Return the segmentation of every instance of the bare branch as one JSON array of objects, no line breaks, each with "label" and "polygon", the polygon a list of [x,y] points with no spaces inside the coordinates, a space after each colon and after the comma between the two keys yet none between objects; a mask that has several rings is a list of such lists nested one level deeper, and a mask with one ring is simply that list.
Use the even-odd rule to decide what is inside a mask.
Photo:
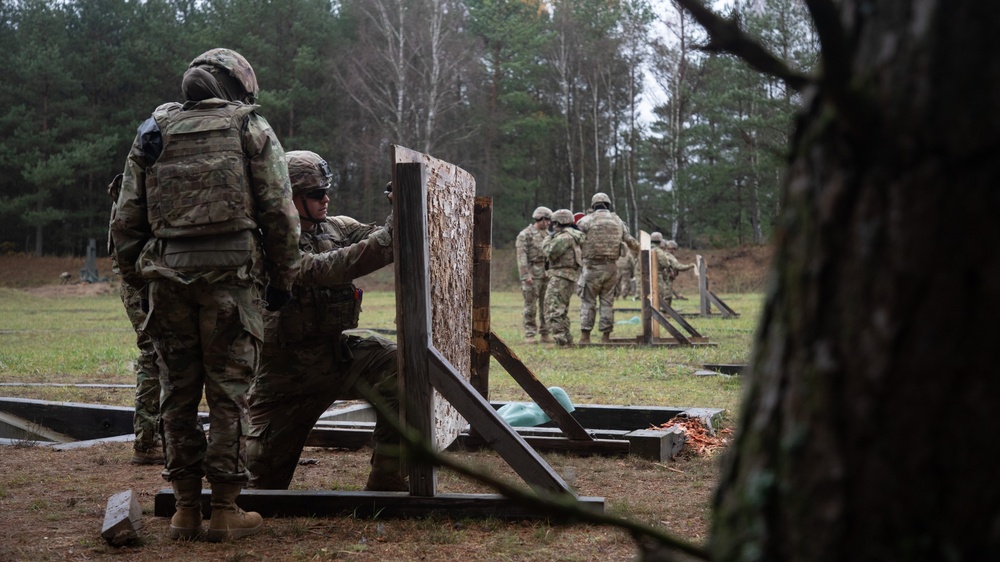
[{"label": "bare branch", "polygon": [[710,42],[703,49],[708,51],[725,52],[733,55],[745,61],[755,70],[782,80],[793,90],[800,91],[811,81],[810,77],[793,70],[764,47],[756,40],[745,33],[736,21],[723,19],[705,6],[701,0],[676,0],[709,32]]}]

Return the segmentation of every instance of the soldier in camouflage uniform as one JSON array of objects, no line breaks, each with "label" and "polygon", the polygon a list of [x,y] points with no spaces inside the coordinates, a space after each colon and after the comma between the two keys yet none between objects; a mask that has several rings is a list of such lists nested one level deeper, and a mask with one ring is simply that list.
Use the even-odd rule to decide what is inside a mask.
[{"label": "soldier in camouflage uniform", "polygon": [[534,222],[523,229],[516,238],[516,255],[523,300],[523,321],[526,343],[533,343],[536,332],[540,334],[542,343],[550,340],[544,313],[544,297],[548,278],[545,268],[545,257],[542,251],[542,242],[548,237],[551,212],[547,207],[539,206],[532,214]]},{"label": "soldier in camouflage uniform", "polygon": [[619,284],[617,296],[623,298],[635,296],[636,292],[636,282],[634,277],[636,266],[636,260],[632,251],[623,242],[621,245],[621,257],[617,260],[617,265],[619,277]]},{"label": "soldier in camouflage uniform", "polygon": [[[144,465],[163,464],[164,458],[159,419],[159,399],[160,389],[158,359],[151,339],[141,328],[145,321],[146,313],[140,308],[146,293],[134,288],[122,280],[120,287],[120,296],[129,319],[136,333],[136,342],[140,353],[135,365],[136,384],[133,421],[135,436],[131,464]],[[123,174],[119,174],[108,187],[108,193],[112,200],[111,221],[115,219],[117,199],[120,193]],[[114,273],[120,274],[113,242],[109,230],[108,249]]]},{"label": "soldier in camouflage uniform", "polygon": [[[263,331],[258,288],[267,274],[266,302],[273,309],[288,301],[298,259],[299,222],[292,200],[284,152],[268,122],[256,112],[259,89],[252,67],[238,52],[213,48],[192,60],[181,84],[186,102],[162,104],[139,128],[127,161],[111,232],[124,281],[137,290],[149,290],[141,308],[149,311],[144,325],[162,362],[160,407],[166,448],[165,478],[173,487],[177,510],[170,522],[171,538],[193,538],[200,534],[202,476],[210,482],[212,513],[206,537],[213,542],[251,535],[263,527],[260,514],[243,512],[234,502],[248,478],[245,462],[246,394],[258,363]],[[209,407],[210,428],[208,440],[197,417],[203,390]]]},{"label": "soldier in camouflage uniform", "polygon": [[582,235],[574,226],[572,213],[565,208],[551,214],[554,231],[543,243],[543,251],[549,266],[549,282],[545,297],[545,317],[555,342],[558,346],[567,346],[573,344],[568,315],[569,303],[579,276],[582,261],[580,246]]},{"label": "soldier in camouflage uniform", "polygon": [[653,248],[654,262],[657,270],[658,280],[657,284],[659,304],[660,309],[665,311],[667,307],[671,307],[673,295],[673,282],[681,271],[685,271],[694,268],[696,264],[681,264],[670,251],[677,248],[676,242],[672,240],[667,241],[663,240],[662,234],[658,232],[653,232],[650,237]]},{"label": "soldier in camouflage uniform", "polygon": [[590,336],[597,314],[598,300],[600,304],[599,330],[602,334],[602,343],[608,343],[614,326],[614,299],[617,291],[619,279],[617,261],[621,255],[623,242],[626,247],[635,251],[639,251],[639,244],[629,233],[628,228],[618,216],[611,211],[610,200],[606,194],[599,192],[592,197],[592,212],[579,220],[577,225],[583,236],[581,247],[584,268],[578,283],[582,303],[581,308],[581,344],[590,343]]},{"label": "soldier in camouflage uniform", "polygon": [[[332,171],[321,157],[310,151],[289,151],[286,156],[302,230],[300,245],[302,256],[291,302],[279,312],[265,314],[265,342],[262,364],[249,394],[250,424],[247,446],[252,488],[288,489],[306,439],[321,414],[337,400],[366,398],[365,391],[373,391],[390,410],[398,412],[397,353],[395,343],[377,336],[360,337],[342,332],[357,328],[363,293],[351,281],[393,262],[391,224],[388,219],[385,227],[361,223],[347,216],[327,217]],[[374,433],[375,449],[365,490],[406,491],[408,487],[399,458],[399,438],[378,411]]]}]

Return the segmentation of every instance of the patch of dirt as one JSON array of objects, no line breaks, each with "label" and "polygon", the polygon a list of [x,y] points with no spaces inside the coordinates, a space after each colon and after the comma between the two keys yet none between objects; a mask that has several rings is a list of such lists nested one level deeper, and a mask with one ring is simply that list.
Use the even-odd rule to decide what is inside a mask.
[{"label": "patch of dirt", "polygon": [[117,280],[113,282],[104,282],[88,283],[84,282],[50,285],[45,285],[34,287],[29,287],[22,289],[27,293],[38,296],[45,297],[93,296],[113,293],[117,294],[118,290]]},{"label": "patch of dirt", "polygon": [[[0,459],[0,560],[319,560],[338,559],[392,561],[429,560],[632,560],[638,554],[628,533],[608,527],[554,524],[543,519],[527,521],[463,520],[439,516],[426,519],[360,519],[352,517],[267,518],[263,533],[228,544],[171,541],[168,532],[169,519],[152,514],[155,493],[168,487],[157,466],[132,466],[130,443],[108,443],[89,448],[60,452],[40,446],[3,446]],[[700,545],[707,536],[709,524],[708,508],[717,473],[715,456],[699,456],[661,463],[631,458],[542,455],[556,472],[560,473],[579,495],[605,497],[605,512],[635,519]],[[291,489],[356,490],[363,485],[371,449],[344,451],[308,448],[302,456],[317,463],[298,467]],[[143,510],[138,544],[112,549],[100,536],[107,499],[124,490],[133,490]],[[516,482],[521,482],[494,452],[455,452],[460,461]],[[494,493],[444,470],[439,472],[438,493]]]}]

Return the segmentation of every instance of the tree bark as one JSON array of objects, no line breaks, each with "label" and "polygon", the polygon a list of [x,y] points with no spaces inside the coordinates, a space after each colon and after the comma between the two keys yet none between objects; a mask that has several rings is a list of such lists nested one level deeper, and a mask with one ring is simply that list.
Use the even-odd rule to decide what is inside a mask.
[{"label": "tree bark", "polygon": [[[1000,456],[992,443],[1000,394],[996,349],[1000,226],[1000,161],[995,157],[1000,120],[1000,59],[995,55],[996,11],[989,3],[946,3],[927,0],[870,2],[838,1],[846,48],[839,52],[824,41],[824,67],[829,78],[807,93],[806,109],[798,124],[778,227],[771,284],[751,360],[736,440],[725,462],[717,496],[711,546],[715,560],[821,561],[860,560],[1000,560]],[[821,37],[836,26],[818,20]]]}]

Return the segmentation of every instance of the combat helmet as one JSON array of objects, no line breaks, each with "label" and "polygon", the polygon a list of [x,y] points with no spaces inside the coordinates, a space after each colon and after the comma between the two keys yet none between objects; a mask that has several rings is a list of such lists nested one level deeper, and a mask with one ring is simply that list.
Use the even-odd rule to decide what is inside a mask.
[{"label": "combat helmet", "polygon": [[537,221],[543,219],[551,219],[552,213],[551,209],[544,206],[539,206],[534,210],[532,214],[532,218]]},{"label": "combat helmet", "polygon": [[190,63],[189,68],[201,65],[211,65],[226,70],[232,77],[238,81],[247,94],[249,104],[255,102],[260,90],[253,68],[243,56],[234,50],[223,48],[216,48],[205,52],[198,56]]},{"label": "combat helmet", "polygon": [[551,213],[551,221],[560,226],[569,226],[574,224],[574,220],[572,212],[567,209],[561,209]]},{"label": "combat helmet", "polygon": [[591,203],[591,207],[596,207],[597,204],[602,203],[606,205],[610,208],[611,203],[610,199],[607,194],[602,192],[598,192],[593,195]]},{"label": "combat helmet", "polygon": [[676,249],[678,248],[678,244],[673,240],[667,240],[665,243],[666,248],[671,249]]},{"label": "combat helmet", "polygon": [[285,157],[292,188],[293,196],[303,195],[313,191],[330,189],[333,173],[327,162],[313,151],[294,150],[286,153]]},{"label": "combat helmet", "polygon": [[653,243],[658,244],[662,242],[663,241],[663,237],[662,233],[658,232],[653,232],[650,236],[650,242]]}]

